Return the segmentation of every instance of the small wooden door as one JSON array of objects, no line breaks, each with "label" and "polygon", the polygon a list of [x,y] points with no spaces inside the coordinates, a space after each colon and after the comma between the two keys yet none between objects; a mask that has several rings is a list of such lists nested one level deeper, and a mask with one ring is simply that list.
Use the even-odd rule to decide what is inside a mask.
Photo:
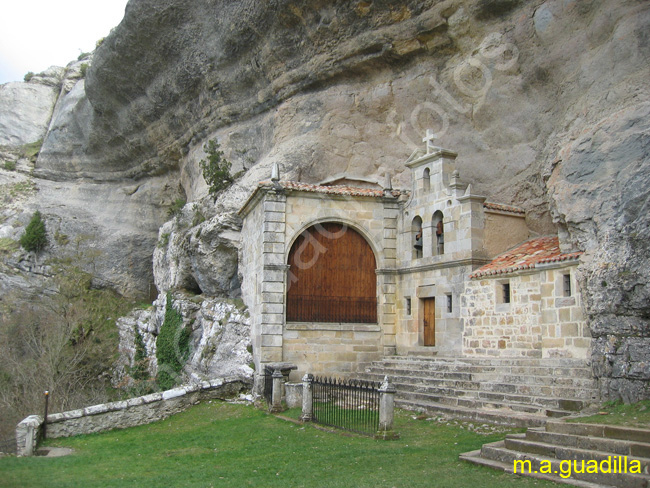
[{"label": "small wooden door", "polygon": [[435,346],[435,298],[425,298],[423,301],[423,342],[424,346]]}]

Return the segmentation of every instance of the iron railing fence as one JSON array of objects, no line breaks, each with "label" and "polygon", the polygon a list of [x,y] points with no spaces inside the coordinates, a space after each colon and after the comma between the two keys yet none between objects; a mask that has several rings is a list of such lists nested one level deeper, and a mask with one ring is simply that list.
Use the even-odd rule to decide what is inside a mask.
[{"label": "iron railing fence", "polygon": [[287,295],[287,321],[291,322],[362,323],[377,323],[377,299],[373,297],[366,298],[352,297],[332,297]]},{"label": "iron railing fence", "polygon": [[272,376],[273,374],[273,369],[265,367],[264,372],[265,372],[264,376],[263,395],[269,407],[272,404],[273,388],[273,380]]},{"label": "iron railing fence", "polygon": [[379,391],[380,383],[360,380],[349,380],[315,377],[312,386],[313,421],[320,424],[366,435],[375,435],[379,426],[379,403],[380,395]]}]

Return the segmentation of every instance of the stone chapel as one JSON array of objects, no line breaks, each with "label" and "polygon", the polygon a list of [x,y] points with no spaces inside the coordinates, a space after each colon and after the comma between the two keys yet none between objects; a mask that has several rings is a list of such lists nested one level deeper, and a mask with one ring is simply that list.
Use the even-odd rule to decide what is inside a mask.
[{"label": "stone chapel", "polygon": [[254,361],[258,375],[263,373],[265,364],[283,362],[298,366],[291,378],[298,381],[304,373],[352,376],[372,361],[396,354],[447,357],[479,357],[588,358],[591,343],[575,275],[581,253],[562,253],[557,236],[531,237],[522,208],[487,201],[462,180],[455,167],[456,153],[433,145],[431,138],[425,138],[425,148],[415,151],[405,163],[412,173],[411,189],[393,189],[388,175],[384,184],[340,174],[316,185],[281,180],[276,166],[270,181],[261,182],[239,211],[243,221],[240,264],[243,277],[242,296],[251,313]]}]

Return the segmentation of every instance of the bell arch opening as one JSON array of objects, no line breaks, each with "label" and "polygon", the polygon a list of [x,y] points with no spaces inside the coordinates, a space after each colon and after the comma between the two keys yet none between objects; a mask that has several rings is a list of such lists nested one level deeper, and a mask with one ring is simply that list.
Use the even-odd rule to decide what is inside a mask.
[{"label": "bell arch opening", "polygon": [[289,273],[287,286],[286,321],[291,322],[364,323],[377,323],[377,292],[376,259],[371,247],[364,237],[358,232],[344,224],[333,222],[326,222],[309,227],[293,243],[288,256]]}]

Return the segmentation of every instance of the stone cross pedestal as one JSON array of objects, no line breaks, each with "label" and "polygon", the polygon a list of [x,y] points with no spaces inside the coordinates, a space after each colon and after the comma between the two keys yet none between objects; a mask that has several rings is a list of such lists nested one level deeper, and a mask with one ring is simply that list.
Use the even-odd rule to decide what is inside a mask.
[{"label": "stone cross pedestal", "polygon": [[393,430],[394,412],[394,398],[396,390],[392,384],[388,381],[388,377],[386,376],[379,390],[380,395],[379,418],[379,429],[375,436],[376,439],[389,440],[394,440],[399,438],[399,434]]},{"label": "stone cross pedestal", "polygon": [[309,422],[313,420],[313,405],[312,390],[313,376],[310,374],[305,374],[303,378],[302,411],[301,415],[300,420],[304,422]]}]

